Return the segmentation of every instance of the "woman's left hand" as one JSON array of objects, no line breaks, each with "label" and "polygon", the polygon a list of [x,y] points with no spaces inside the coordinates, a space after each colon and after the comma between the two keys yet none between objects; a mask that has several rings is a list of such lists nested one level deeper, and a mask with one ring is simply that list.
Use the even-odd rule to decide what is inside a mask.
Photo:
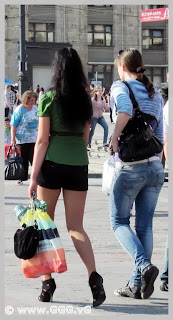
[{"label": "woman's left hand", "polygon": [[118,139],[113,138],[111,144],[113,148],[113,152],[115,153],[118,152]]},{"label": "woman's left hand", "polygon": [[33,198],[33,191],[35,194],[37,199],[37,182],[38,181],[34,180],[31,179],[28,190],[30,200],[31,199]]}]

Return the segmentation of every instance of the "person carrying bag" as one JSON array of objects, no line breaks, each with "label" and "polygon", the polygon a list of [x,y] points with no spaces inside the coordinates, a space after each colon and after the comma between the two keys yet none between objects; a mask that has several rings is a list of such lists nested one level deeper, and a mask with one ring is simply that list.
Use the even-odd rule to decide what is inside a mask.
[{"label": "person carrying bag", "polygon": [[[28,192],[31,199],[33,190],[37,194],[38,198],[46,201],[49,215],[54,221],[55,209],[61,192],[63,196],[67,228],[77,252],[85,265],[87,269],[88,277],[88,282],[92,293],[93,307],[97,307],[105,301],[106,297],[102,276],[96,271],[96,267],[94,255],[90,240],[84,228],[83,221],[85,205],[88,187],[88,159],[87,148],[92,112],[92,107],[87,82],[79,55],[73,48],[61,48],[58,51],[53,64],[54,68],[51,83],[51,88],[45,93],[42,96],[38,106],[38,113],[39,119],[38,134],[34,152],[33,164]],[[50,296],[47,290],[52,284],[51,270],[43,275],[42,291],[39,300],[45,302],[49,300]],[[76,100],[76,92],[78,92],[78,97]]]},{"label": "person carrying bag", "polygon": [[[154,282],[158,275],[159,271],[157,267],[151,263],[153,244],[153,233],[152,229],[154,212],[156,207],[160,191],[164,181],[164,170],[161,162],[162,152],[162,147],[164,143],[163,136],[163,100],[161,95],[144,73],[145,73],[142,56],[138,50],[132,48],[120,51],[115,61],[120,79],[112,84],[111,91],[111,97],[115,102],[117,109],[117,117],[111,143],[113,151],[118,157],[115,166],[116,173],[111,187],[110,196],[110,215],[111,227],[118,241],[131,257],[134,262],[134,268],[127,285],[114,291],[115,296],[130,297],[136,299],[146,299],[150,297],[154,290]],[[130,226],[130,209],[135,202],[135,231]]]}]

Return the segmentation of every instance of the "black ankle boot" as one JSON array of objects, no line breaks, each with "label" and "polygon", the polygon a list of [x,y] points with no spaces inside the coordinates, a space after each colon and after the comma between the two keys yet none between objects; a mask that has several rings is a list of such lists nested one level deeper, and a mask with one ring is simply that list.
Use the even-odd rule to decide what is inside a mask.
[{"label": "black ankle boot", "polygon": [[44,302],[48,302],[52,301],[54,290],[55,292],[56,286],[54,279],[50,278],[52,279],[50,279],[43,281],[42,282],[42,290],[41,295],[37,298],[41,301]]},{"label": "black ankle boot", "polygon": [[93,307],[96,307],[103,303],[106,298],[105,292],[103,286],[103,279],[95,270],[90,276],[89,280],[89,284],[93,295]]}]

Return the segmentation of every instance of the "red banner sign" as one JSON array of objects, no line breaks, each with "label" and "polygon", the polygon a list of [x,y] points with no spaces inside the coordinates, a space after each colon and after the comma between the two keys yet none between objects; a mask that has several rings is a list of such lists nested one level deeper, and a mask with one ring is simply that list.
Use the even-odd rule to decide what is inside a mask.
[{"label": "red banner sign", "polygon": [[168,20],[168,15],[169,13],[168,8],[156,8],[158,9],[141,10],[140,17],[141,22],[145,22],[156,21]]}]

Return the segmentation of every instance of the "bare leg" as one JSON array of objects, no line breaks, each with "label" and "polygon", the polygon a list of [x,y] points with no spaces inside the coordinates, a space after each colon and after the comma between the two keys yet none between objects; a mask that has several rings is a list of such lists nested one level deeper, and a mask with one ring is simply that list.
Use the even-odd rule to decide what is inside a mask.
[{"label": "bare leg", "polygon": [[[40,186],[38,186],[37,191],[37,195],[39,200],[42,200],[46,201],[47,205],[47,212],[51,218],[53,221],[54,219],[54,214],[57,201],[59,197],[61,191],[60,189],[56,190],[44,188]],[[47,274],[43,275],[43,281],[47,280],[51,278],[51,274]]]},{"label": "bare leg", "polygon": [[68,231],[69,232],[75,247],[77,251],[85,265],[88,271],[88,275],[90,276],[92,272],[96,270],[94,256],[92,248],[91,243],[86,233],[83,228],[83,219],[85,203],[87,192],[85,191],[79,191],[63,190],[64,203],[65,207],[66,219],[66,223]]}]

